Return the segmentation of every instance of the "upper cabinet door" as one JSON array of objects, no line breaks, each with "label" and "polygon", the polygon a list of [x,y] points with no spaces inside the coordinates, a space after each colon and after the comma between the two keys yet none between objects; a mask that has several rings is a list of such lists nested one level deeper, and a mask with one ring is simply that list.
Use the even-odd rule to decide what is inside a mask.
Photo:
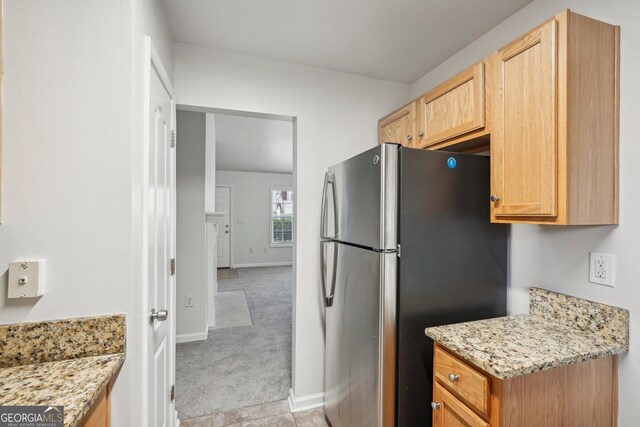
[{"label": "upper cabinet door", "polygon": [[497,96],[494,100],[495,115],[491,147],[492,163],[493,213],[498,216],[556,217],[557,213],[557,152],[558,148],[557,127],[557,77],[558,73],[557,50],[557,20],[552,20],[496,52],[496,75],[495,88]]},{"label": "upper cabinet door", "polygon": [[424,147],[431,146],[485,127],[485,95],[484,66],[483,62],[479,62],[427,93],[419,99],[419,106],[418,147]]},{"label": "upper cabinet door", "polygon": [[378,131],[379,143],[390,142],[396,143],[410,147],[414,147],[415,133],[416,103],[412,102],[385,117],[379,120]]}]

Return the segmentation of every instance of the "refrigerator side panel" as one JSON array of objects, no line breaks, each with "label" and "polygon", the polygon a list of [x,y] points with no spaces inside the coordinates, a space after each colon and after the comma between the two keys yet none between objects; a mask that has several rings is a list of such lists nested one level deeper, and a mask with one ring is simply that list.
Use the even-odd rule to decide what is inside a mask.
[{"label": "refrigerator side panel", "polygon": [[333,305],[326,308],[325,404],[325,414],[333,427],[378,427],[380,410],[380,354],[379,349],[380,311],[381,257],[385,256],[372,251],[338,243],[331,243],[332,248],[338,251],[336,274],[336,284]]},{"label": "refrigerator side panel", "polygon": [[489,158],[478,156],[404,149],[401,152],[400,232],[401,256],[399,263],[398,322],[398,426],[431,426],[432,418],[431,410],[433,366],[433,341],[425,336],[424,331],[426,327],[506,315],[507,248],[508,226],[490,223]]}]

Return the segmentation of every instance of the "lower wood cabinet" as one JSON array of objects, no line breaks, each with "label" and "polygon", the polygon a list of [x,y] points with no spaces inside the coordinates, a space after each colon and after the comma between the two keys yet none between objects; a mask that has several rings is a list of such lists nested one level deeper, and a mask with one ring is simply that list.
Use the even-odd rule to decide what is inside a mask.
[{"label": "lower wood cabinet", "polygon": [[84,418],[80,425],[83,427],[110,427],[110,386],[107,385]]},{"label": "lower wood cabinet", "polygon": [[560,427],[577,426],[612,427],[617,425],[617,356],[610,356],[507,379],[498,379],[454,355],[436,343],[434,354],[434,381],[432,409],[434,427]]}]

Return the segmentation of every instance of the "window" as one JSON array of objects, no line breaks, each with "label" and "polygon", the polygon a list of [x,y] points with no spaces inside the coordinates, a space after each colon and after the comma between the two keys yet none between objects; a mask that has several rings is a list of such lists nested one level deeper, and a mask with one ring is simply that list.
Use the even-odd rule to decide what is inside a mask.
[{"label": "window", "polygon": [[291,246],[293,242],[293,192],[285,188],[271,188],[270,202],[271,220],[271,246]]}]

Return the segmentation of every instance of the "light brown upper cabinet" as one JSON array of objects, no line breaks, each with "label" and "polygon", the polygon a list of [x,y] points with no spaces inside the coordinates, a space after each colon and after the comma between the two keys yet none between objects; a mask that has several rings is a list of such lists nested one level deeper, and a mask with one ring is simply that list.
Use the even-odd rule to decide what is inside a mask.
[{"label": "light brown upper cabinet", "polygon": [[453,144],[459,141],[454,138],[463,136],[467,139],[485,135],[486,118],[485,113],[485,66],[483,62],[479,62],[423,95],[418,101],[417,135],[416,148],[435,148]]},{"label": "light brown upper cabinet", "polygon": [[392,142],[400,144],[404,146],[414,147],[414,142],[416,135],[416,102],[411,102],[378,121],[378,135],[379,143],[388,142]]},{"label": "light brown upper cabinet", "polygon": [[548,21],[490,56],[494,71],[491,147],[492,221],[544,223],[561,225],[614,224],[618,222],[618,152],[619,28],[565,10]]}]

